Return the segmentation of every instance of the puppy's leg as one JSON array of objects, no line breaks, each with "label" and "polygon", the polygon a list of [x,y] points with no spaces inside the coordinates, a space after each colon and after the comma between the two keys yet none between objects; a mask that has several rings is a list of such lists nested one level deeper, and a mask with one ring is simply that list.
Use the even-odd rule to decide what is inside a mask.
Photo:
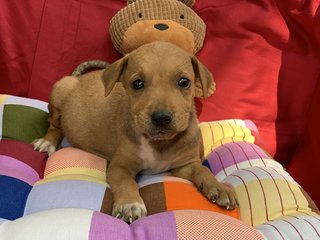
[{"label": "puppy's leg", "polygon": [[113,216],[123,220],[130,223],[139,218],[146,216],[147,212],[143,199],[140,196],[138,186],[135,180],[136,173],[131,169],[113,164],[112,164],[115,159],[113,159],[107,173],[107,181],[111,187],[112,192],[114,201],[112,213]]},{"label": "puppy's leg", "polygon": [[34,149],[39,151],[40,152],[47,152],[50,157],[57,149],[63,137],[62,130],[61,132],[60,112],[57,108],[49,104],[49,118],[48,118],[50,125],[45,136],[42,138],[34,140],[32,143],[34,145]]},{"label": "puppy's leg", "polygon": [[177,177],[183,178],[188,180],[195,184],[198,189],[211,201],[218,204],[220,206],[224,207],[229,210],[235,209],[238,205],[235,194],[232,189],[218,182],[214,176],[207,167],[201,165],[200,162],[195,162],[179,168],[177,168],[172,170],[172,174]]}]

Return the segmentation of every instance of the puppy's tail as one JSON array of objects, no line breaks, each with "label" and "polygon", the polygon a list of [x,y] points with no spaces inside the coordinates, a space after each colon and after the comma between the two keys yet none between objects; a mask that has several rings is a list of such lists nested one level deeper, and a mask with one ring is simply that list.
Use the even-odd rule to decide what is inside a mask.
[{"label": "puppy's tail", "polygon": [[109,64],[108,62],[100,60],[91,60],[82,63],[76,67],[74,71],[72,72],[72,76],[78,76],[82,75],[88,71],[91,70],[102,69],[106,68]]}]

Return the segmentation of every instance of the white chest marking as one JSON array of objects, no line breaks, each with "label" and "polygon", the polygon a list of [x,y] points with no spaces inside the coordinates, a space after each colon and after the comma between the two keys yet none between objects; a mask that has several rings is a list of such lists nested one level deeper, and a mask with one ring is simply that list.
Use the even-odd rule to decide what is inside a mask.
[{"label": "white chest marking", "polygon": [[147,139],[143,137],[142,136],[141,143],[139,151],[139,157],[144,160],[144,165],[146,169],[147,166],[150,167],[154,165],[156,161],[153,148],[150,145]]},{"label": "white chest marking", "polygon": [[146,138],[142,137],[138,155],[142,159],[144,164],[143,165],[144,169],[141,173],[150,174],[158,173],[169,170],[171,165],[170,161],[162,160],[160,154],[155,150],[153,148],[149,143],[149,142]]}]

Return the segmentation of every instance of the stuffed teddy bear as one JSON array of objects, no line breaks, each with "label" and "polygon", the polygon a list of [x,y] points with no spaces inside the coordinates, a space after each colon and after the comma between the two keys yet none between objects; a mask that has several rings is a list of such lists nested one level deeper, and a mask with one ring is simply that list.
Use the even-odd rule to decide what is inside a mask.
[{"label": "stuffed teddy bear", "polygon": [[206,27],[204,21],[190,8],[194,5],[195,0],[127,0],[127,6],[119,11],[111,20],[110,27],[110,32],[111,38],[115,47],[120,53],[124,54],[128,53],[142,45],[148,43],[155,41],[166,41],[174,44],[195,55],[202,47],[204,40]]},{"label": "stuffed teddy bear", "polygon": [[[202,19],[192,10],[195,0],[127,0],[127,6],[122,9],[111,19],[109,32],[113,43],[117,51],[125,55],[144,44],[156,41],[164,41],[172,43],[193,54],[195,54],[202,48],[205,36],[206,26]],[[77,76],[81,75],[90,69],[104,68],[107,67],[108,63],[98,60],[83,62],[73,71],[72,75]],[[210,96],[215,90],[215,85],[214,83],[208,92],[207,96],[203,96],[202,91],[202,86],[196,86],[195,96],[205,98]]]}]

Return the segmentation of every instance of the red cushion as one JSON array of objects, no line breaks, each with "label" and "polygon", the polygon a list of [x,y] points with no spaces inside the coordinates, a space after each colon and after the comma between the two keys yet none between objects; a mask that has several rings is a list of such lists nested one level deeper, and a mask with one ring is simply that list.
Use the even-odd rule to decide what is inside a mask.
[{"label": "red cushion", "polygon": [[71,73],[74,67],[85,60],[92,59],[103,59],[111,62],[120,57],[117,53],[112,44],[108,32],[108,23],[112,16],[124,5],[124,1],[102,1],[98,2],[93,0],[85,1],[45,0],[41,0],[33,2],[25,1],[20,3],[15,1],[7,2],[1,2],[0,11],[0,29],[2,34],[0,47],[3,43],[4,48],[1,52],[0,59],[0,67],[1,77],[10,81],[0,81],[0,92],[4,92],[16,95],[35,98],[47,101],[52,84],[63,76]]},{"label": "red cushion", "polygon": [[[250,119],[256,123],[268,151],[278,160],[286,165],[306,125],[306,113],[320,68],[319,59],[319,35],[320,22],[317,13],[318,1],[272,1],[198,0],[194,9],[207,23],[207,32],[205,44],[198,56],[214,74],[217,85],[217,92],[205,102],[198,102],[198,106],[201,110],[200,121],[235,118]],[[0,66],[1,78],[7,81],[0,81],[0,92],[47,100],[52,84],[61,77],[70,73],[78,63],[89,59],[103,59],[112,62],[120,56],[112,45],[108,31],[108,25],[111,18],[119,9],[125,6],[125,1],[112,0],[104,1],[89,0],[85,1],[39,0],[34,2],[26,1],[2,1],[0,8],[1,51],[0,58]]]},{"label": "red cushion", "polygon": [[318,4],[308,4],[304,3],[294,5],[291,1],[263,1],[233,1],[212,0],[208,1],[198,1],[197,10],[207,25],[207,35],[204,48],[199,54],[199,58],[206,64],[213,73],[217,86],[217,92],[202,105],[201,121],[235,118],[246,119],[251,119],[257,124],[262,138],[265,142],[268,151],[272,154],[276,154],[275,158],[286,165],[291,153],[303,131],[306,121],[305,117],[306,109],[309,105],[320,68],[320,64],[315,53],[316,36],[312,35],[320,28],[320,22],[313,21]]},{"label": "red cushion", "polygon": [[308,193],[315,202],[318,207],[320,207],[319,177],[320,163],[320,100],[320,77],[317,88],[315,93],[311,107],[311,110],[308,115],[308,122],[305,134],[302,139],[296,151],[292,161],[288,167],[288,170],[295,179]]}]

